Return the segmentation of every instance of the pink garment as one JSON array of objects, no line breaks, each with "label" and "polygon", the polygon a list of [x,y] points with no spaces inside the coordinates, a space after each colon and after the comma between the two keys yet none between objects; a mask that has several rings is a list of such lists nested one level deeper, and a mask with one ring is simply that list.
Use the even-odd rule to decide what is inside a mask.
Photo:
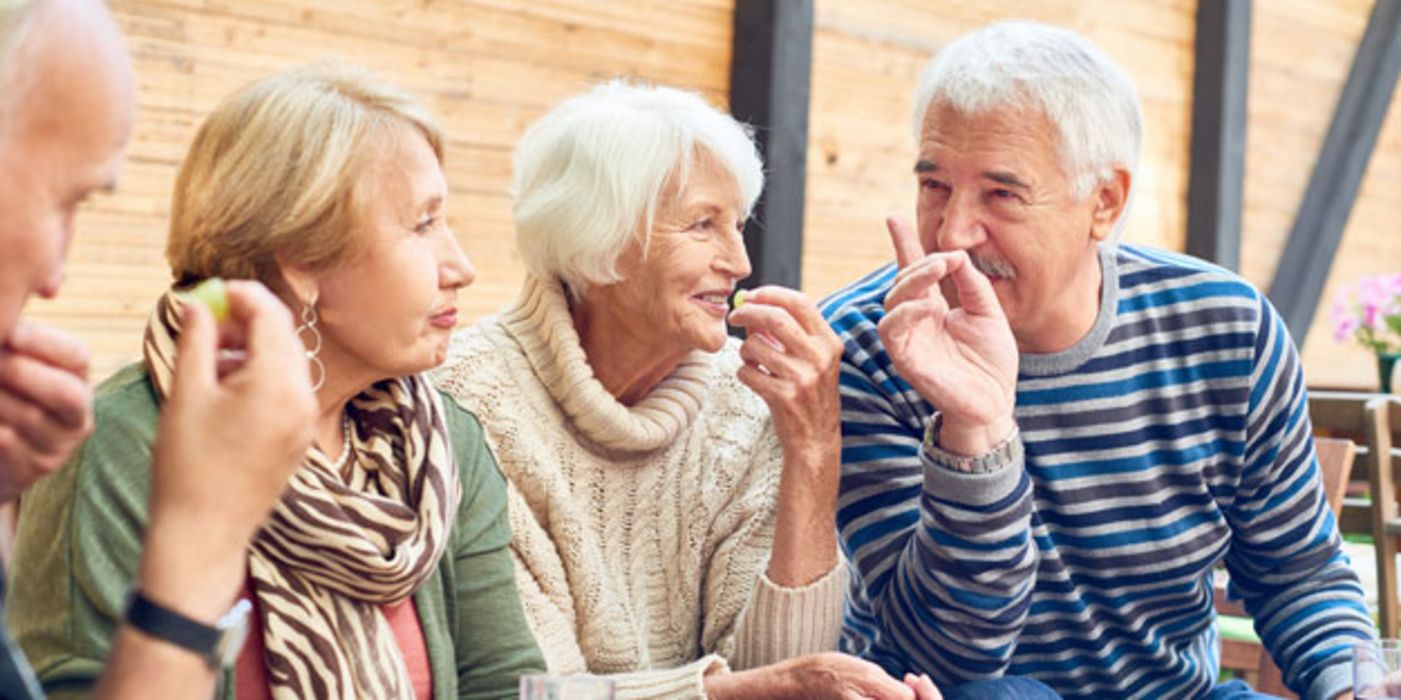
[{"label": "pink garment", "polygon": [[[405,661],[416,699],[426,700],[432,697],[432,676],[421,623],[411,597],[397,603],[383,605],[381,609],[389,624]],[[238,700],[272,700],[265,666],[263,632],[257,602],[253,595],[251,581],[247,579],[240,597],[249,600],[254,606],[250,619],[249,636],[236,662],[236,696]]]}]

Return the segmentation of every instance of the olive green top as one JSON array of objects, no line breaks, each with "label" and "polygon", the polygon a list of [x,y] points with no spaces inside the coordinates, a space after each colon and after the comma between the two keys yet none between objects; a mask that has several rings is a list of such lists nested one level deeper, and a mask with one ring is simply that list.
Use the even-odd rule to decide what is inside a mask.
[{"label": "olive green top", "polygon": [[[157,396],[144,368],[133,364],[117,373],[97,389],[94,433],[68,464],[24,494],[10,573],[8,622],[50,698],[89,696],[107,657],[126,594],[138,569],[141,544],[147,520],[151,452],[158,416]],[[544,663],[524,618],[514,581],[504,479],[484,441],[478,420],[447,395],[442,396],[463,492],[450,542],[437,571],[413,596],[424,634],[435,698],[515,698],[520,674],[543,670]],[[220,697],[235,698],[232,669],[223,674]]]}]

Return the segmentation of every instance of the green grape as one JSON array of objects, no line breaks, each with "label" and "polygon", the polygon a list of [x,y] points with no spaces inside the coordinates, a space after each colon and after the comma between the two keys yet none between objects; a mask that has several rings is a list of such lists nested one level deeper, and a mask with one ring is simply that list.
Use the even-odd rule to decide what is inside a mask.
[{"label": "green grape", "polygon": [[225,284],[221,278],[215,277],[203,281],[182,295],[185,299],[197,301],[203,304],[211,311],[216,323],[221,323],[229,317],[229,307]]},{"label": "green grape", "polygon": [[744,303],[746,294],[746,290],[740,290],[735,293],[733,307],[736,310],[740,308]]}]

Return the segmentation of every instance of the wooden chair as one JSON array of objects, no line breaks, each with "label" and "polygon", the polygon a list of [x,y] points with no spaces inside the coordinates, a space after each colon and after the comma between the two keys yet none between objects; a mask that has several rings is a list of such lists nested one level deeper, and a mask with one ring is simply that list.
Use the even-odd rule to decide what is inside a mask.
[{"label": "wooden chair", "polygon": [[1354,474],[1363,481],[1367,496],[1348,496],[1345,500],[1339,524],[1344,533],[1366,533],[1373,538],[1376,560],[1380,635],[1385,638],[1397,637],[1401,627],[1401,604],[1398,600],[1396,556],[1401,545],[1401,513],[1397,502],[1401,499],[1396,472],[1401,463],[1397,448],[1401,443],[1401,400],[1391,395],[1343,392],[1310,392],[1310,411],[1315,433],[1348,438],[1359,444]]},{"label": "wooden chair", "polygon": [[[1221,635],[1220,661],[1222,669],[1232,671],[1260,692],[1283,697],[1292,697],[1283,682],[1282,674],[1254,633],[1253,625],[1241,601],[1227,600],[1224,577],[1219,576],[1215,588],[1215,604]],[[1358,446],[1348,439],[1319,437],[1314,439],[1327,502],[1336,517],[1341,513]]]}]

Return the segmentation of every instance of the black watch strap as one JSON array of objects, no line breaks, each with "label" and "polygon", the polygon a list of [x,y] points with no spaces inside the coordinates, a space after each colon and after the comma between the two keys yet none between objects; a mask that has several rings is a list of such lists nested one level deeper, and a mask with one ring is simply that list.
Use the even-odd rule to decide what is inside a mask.
[{"label": "black watch strap", "polygon": [[144,596],[139,589],[134,589],[130,596],[125,617],[127,623],[153,637],[179,646],[212,661],[215,657],[222,632],[217,628],[197,621],[157,603]]}]

